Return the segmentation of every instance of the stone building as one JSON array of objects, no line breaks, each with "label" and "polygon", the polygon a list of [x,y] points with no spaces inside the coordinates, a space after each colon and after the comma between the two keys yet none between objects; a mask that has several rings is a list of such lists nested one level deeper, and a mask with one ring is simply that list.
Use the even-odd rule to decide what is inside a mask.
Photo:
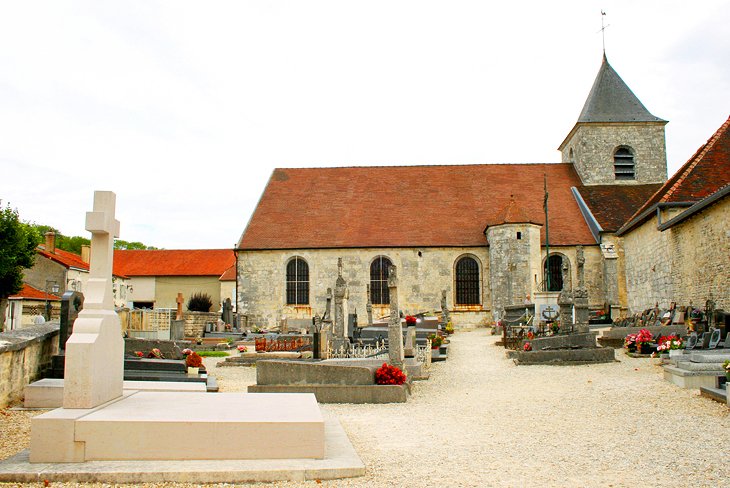
[{"label": "stone building", "polygon": [[[398,304],[405,313],[439,309],[443,290],[455,326],[486,324],[501,315],[505,306],[534,299],[536,294],[557,293],[563,288],[562,267],[567,267],[571,283],[577,283],[576,257],[578,245],[583,249],[586,290],[591,307],[602,308],[607,302],[617,314],[628,306],[621,241],[616,232],[666,180],[665,121],[652,115],[611,67],[604,54],[600,70],[576,124],[560,146],[561,164],[413,166],[275,169],[236,249],[238,311],[249,316],[249,322],[269,326],[284,318],[306,319],[323,312],[338,275],[338,258],[342,258],[349,312],[364,317],[369,293],[374,316],[388,313],[387,269],[392,264],[399,268]],[[547,191],[548,221],[544,209],[545,187]]]},{"label": "stone building", "polygon": [[615,234],[620,237],[625,258],[627,297],[629,310],[636,311],[654,307],[656,303],[665,308],[673,301],[680,305],[703,307],[707,299],[713,300],[718,308],[730,311],[730,197],[730,117],[703,146],[649,199],[638,209]]}]

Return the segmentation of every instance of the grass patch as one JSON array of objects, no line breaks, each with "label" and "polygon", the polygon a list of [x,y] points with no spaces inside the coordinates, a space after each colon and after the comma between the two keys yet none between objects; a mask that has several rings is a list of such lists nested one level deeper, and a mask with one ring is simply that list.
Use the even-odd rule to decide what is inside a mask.
[{"label": "grass patch", "polygon": [[229,353],[224,351],[196,351],[199,356],[204,357],[224,357],[229,356]]}]

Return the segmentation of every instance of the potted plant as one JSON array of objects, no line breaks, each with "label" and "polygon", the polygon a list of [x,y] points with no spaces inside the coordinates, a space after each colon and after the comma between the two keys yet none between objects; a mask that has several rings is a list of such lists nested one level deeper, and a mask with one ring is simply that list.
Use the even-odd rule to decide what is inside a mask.
[{"label": "potted plant", "polygon": [[242,354],[246,352],[247,352],[247,346],[241,344],[237,346],[237,350]]},{"label": "potted plant", "polygon": [[431,340],[431,348],[434,349],[439,349],[443,342],[443,338],[440,336],[436,334],[432,334],[427,337]]},{"label": "potted plant", "polygon": [[637,351],[641,354],[651,354],[651,344],[653,344],[653,336],[651,332],[647,329],[641,329],[636,336],[636,343]]},{"label": "potted plant", "polygon": [[631,353],[636,351],[636,340],[637,334],[628,334],[625,338],[624,342],[624,346],[627,350],[627,351]]},{"label": "potted plant", "polygon": [[407,327],[415,327],[417,322],[417,318],[415,316],[407,315],[406,314],[405,320]]},{"label": "potted plant", "polygon": [[450,321],[446,324],[444,329],[447,334],[453,334],[454,332],[454,328],[451,322]]},{"label": "potted plant", "polygon": [[530,342],[525,342],[523,346],[523,351],[527,352],[532,351],[532,346]]},{"label": "potted plant", "polygon": [[191,352],[191,353],[187,355],[185,361],[187,368],[188,375],[198,375],[199,369],[203,364],[202,357],[195,352]]}]

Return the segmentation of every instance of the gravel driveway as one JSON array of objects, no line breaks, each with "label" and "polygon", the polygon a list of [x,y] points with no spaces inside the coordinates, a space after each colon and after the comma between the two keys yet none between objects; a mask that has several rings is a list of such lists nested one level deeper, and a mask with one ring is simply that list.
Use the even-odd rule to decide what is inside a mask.
[{"label": "gravel driveway", "polygon": [[[673,487],[730,487],[730,408],[699,396],[698,391],[681,389],[663,380],[660,368],[646,359],[632,359],[617,351],[617,363],[580,366],[516,366],[504,357],[504,349],[493,345],[497,339],[481,329],[452,335],[448,361],[433,364],[429,381],[415,383],[414,394],[406,404],[366,405],[323,405],[322,408],[336,413],[367,468],[367,476],[346,480],[300,483],[255,484],[246,486],[417,487],[524,487],[567,486],[624,487],[650,486]],[[29,412],[0,412],[0,459],[28,446]],[[215,359],[205,359],[224,391],[245,391],[246,386],[255,382],[255,368],[214,368]],[[184,486],[170,482],[144,486]],[[54,482],[51,486],[79,486]]]}]

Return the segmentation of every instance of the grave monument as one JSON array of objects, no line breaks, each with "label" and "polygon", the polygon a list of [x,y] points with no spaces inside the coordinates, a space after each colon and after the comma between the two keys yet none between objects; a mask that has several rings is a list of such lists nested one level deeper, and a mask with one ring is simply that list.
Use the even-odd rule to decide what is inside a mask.
[{"label": "grave monument", "polygon": [[558,297],[559,315],[561,324],[560,333],[568,333],[572,331],[573,323],[573,307],[572,284],[568,265],[564,263],[562,266],[563,287]]},{"label": "grave monument", "polygon": [[584,280],[585,268],[585,260],[583,246],[577,246],[576,252],[577,258],[577,273],[578,283],[573,292],[573,301],[575,309],[575,318],[576,328],[578,332],[587,332],[589,321],[588,295]]},{"label": "grave monument", "polygon": [[[145,469],[159,470],[164,461],[201,460],[289,459],[325,459],[325,421],[313,394],[298,393],[242,395],[238,393],[191,393],[123,390],[123,342],[119,320],[114,311],[111,286],[113,236],[118,235],[119,222],[114,219],[115,195],[111,192],[95,192],[93,211],[87,214],[86,227],[92,234],[90,275],[84,307],[74,325],[73,333],[67,342],[67,353],[63,407],[34,417],[31,422],[30,463],[43,463],[37,468],[46,479],[52,479],[54,471],[61,477],[65,468],[54,468],[55,463],[85,463],[89,461],[156,461]],[[224,429],[226,436],[216,436],[216,442],[195,443],[181,442],[181,435],[191,439],[207,438],[218,429]],[[89,473],[87,479],[97,479],[100,467],[74,468],[75,479],[80,481],[84,472]],[[336,425],[328,423],[328,429],[343,431],[335,419]],[[124,468],[114,465],[109,468],[111,475]],[[176,473],[185,468],[179,464]],[[24,468],[26,473],[36,468]]]},{"label": "grave monument", "polygon": [[335,303],[335,311],[333,337],[332,344],[333,350],[337,350],[349,347],[349,342],[346,338],[345,333],[345,301],[347,300],[349,291],[348,292],[347,284],[342,275],[342,258],[338,258],[338,276],[336,282],[334,295]]},{"label": "grave monument", "polygon": [[388,327],[388,341],[389,361],[390,365],[395,366],[403,370],[404,357],[403,342],[403,334],[402,327],[398,305],[397,282],[397,266],[391,265],[389,269],[387,283],[388,283],[390,302],[390,317]]}]

